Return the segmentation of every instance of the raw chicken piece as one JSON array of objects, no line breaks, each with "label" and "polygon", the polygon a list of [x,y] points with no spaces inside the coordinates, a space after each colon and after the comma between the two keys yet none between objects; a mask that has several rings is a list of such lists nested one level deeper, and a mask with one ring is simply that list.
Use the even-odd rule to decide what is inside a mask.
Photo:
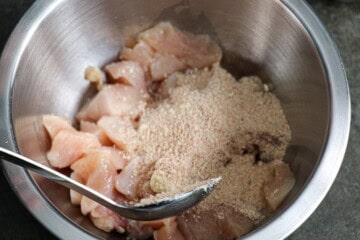
[{"label": "raw chicken piece", "polygon": [[52,141],[58,133],[62,130],[71,130],[75,131],[75,130],[72,126],[70,120],[66,119],[65,118],[53,115],[46,115],[42,116],[42,123],[47,131]]},{"label": "raw chicken piece", "polygon": [[168,54],[166,55],[158,55],[150,65],[150,69],[151,77],[153,81],[159,81],[164,79],[165,78],[169,75],[175,72],[185,70],[187,66],[181,61],[178,58],[173,55]]},{"label": "raw chicken piece", "polygon": [[172,90],[176,87],[178,78],[178,74],[177,73],[173,73],[175,74],[172,74],[163,81],[160,84],[155,95],[156,100],[162,100],[168,98]]},{"label": "raw chicken piece", "polygon": [[273,210],[277,209],[277,208],[289,193],[295,184],[295,180],[294,176],[292,172],[287,164],[282,163],[274,167],[275,168],[274,177],[271,181],[264,185],[264,192],[265,198],[270,208]]},{"label": "raw chicken piece", "polygon": [[132,199],[136,198],[137,194],[136,192],[138,183],[140,179],[140,178],[136,177],[137,173],[138,173],[139,167],[141,164],[142,158],[138,157],[135,157],[135,158],[131,160],[127,166],[116,176],[115,181],[115,189],[129,198]]},{"label": "raw chicken piece", "polygon": [[47,154],[48,162],[54,167],[60,168],[64,168],[69,166],[84,155],[92,150],[101,146],[96,136],[89,133],[79,132],[72,130],[61,130],[55,137],[52,143],[51,149]]},{"label": "raw chicken piece", "polygon": [[185,33],[180,31],[167,22],[163,22],[150,29],[145,31],[139,35],[139,39],[145,42],[159,53],[163,55],[168,54],[173,55],[189,67],[200,69],[211,65],[221,60],[222,54],[220,47],[211,40],[209,36],[205,35],[196,35],[189,33]]},{"label": "raw chicken piece", "polygon": [[120,61],[122,62],[118,62],[107,65],[105,68],[106,71],[110,77],[111,81],[117,83],[121,83],[132,86],[138,89],[142,94],[146,94],[147,93],[145,81],[145,75],[144,71],[138,62],[132,61]]},{"label": "raw chicken piece", "polygon": [[251,221],[251,220],[244,216],[236,213],[237,214],[228,214],[225,220],[225,222],[223,226],[224,227],[224,231],[227,236],[232,236],[237,237],[242,236],[249,232],[253,229],[255,223]]},{"label": "raw chicken piece", "polygon": [[146,73],[148,70],[150,64],[153,60],[155,56],[155,52],[154,51],[148,44],[143,41],[139,41],[132,49],[130,48],[126,48],[122,50],[120,57],[120,59],[125,60],[131,60],[139,63]]},{"label": "raw chicken piece", "polygon": [[91,211],[90,216],[91,221],[93,222],[95,226],[102,230],[106,232],[110,232],[115,229],[116,231],[120,233],[124,233],[128,225],[128,220],[124,218],[110,210],[100,205],[95,208],[95,209]]},{"label": "raw chicken piece", "polygon": [[[79,193],[73,190],[70,190],[70,195],[71,203],[75,205],[80,205],[82,197],[82,194]],[[72,172],[70,176],[71,178],[80,183],[85,184],[84,180],[75,172]]]},{"label": "raw chicken piece", "polygon": [[85,71],[85,79],[89,81],[90,82],[95,84],[97,88],[97,90],[101,90],[105,81],[105,76],[103,72],[98,68],[97,67],[89,66]]},{"label": "raw chicken piece", "polygon": [[141,226],[141,224],[139,224],[139,221],[131,220],[130,219],[127,229],[126,228],[129,238],[132,239],[152,239],[153,234],[154,230],[150,227]]},{"label": "raw chicken piece", "polygon": [[109,155],[109,158],[112,162],[116,170],[120,170],[124,169],[127,164],[127,159],[126,161],[125,153],[124,152],[119,150],[114,147],[104,147],[104,151],[107,151]]},{"label": "raw chicken piece", "polygon": [[144,110],[146,103],[145,104],[146,96],[142,95],[139,90],[133,87],[120,84],[113,84],[111,85],[105,85],[102,89],[89,103],[85,105],[77,115],[77,120],[95,121],[99,120],[103,116],[109,115],[122,116],[126,115],[132,118],[138,117]]},{"label": "raw chicken piece", "polygon": [[[97,156],[93,158],[88,158],[92,162],[88,162],[88,165],[92,165],[94,166],[87,168],[93,170],[88,172],[88,178],[86,182],[86,185],[91,188],[109,198],[113,200],[114,194],[114,179],[117,173],[117,172],[111,160],[106,158],[102,158]],[[83,196],[81,200],[81,210],[82,214],[86,215],[96,208],[96,207],[100,205],[96,202],[84,196]]]},{"label": "raw chicken piece", "polygon": [[112,167],[116,170],[119,170],[124,168],[126,164],[126,161],[122,152],[112,147],[102,147],[97,149],[96,149],[91,152],[71,165],[71,169],[79,175],[86,182],[89,178],[96,170],[100,168],[104,162],[108,162],[112,163]]},{"label": "raw chicken piece", "polygon": [[233,209],[224,205],[218,204],[222,214],[220,217],[217,212],[218,209],[193,213],[194,212],[188,212],[177,218],[178,227],[180,231],[186,239],[193,240],[232,240],[245,234],[249,232],[253,228],[254,224],[251,220],[239,213]]},{"label": "raw chicken piece", "polygon": [[[74,171],[71,175],[76,177],[86,183],[87,186],[112,199],[119,202],[124,202],[124,198],[119,196],[114,190],[114,178],[117,173],[117,169],[121,169],[125,165],[124,158],[120,157],[121,155],[120,151],[110,147],[102,147],[88,154],[84,157],[72,164],[71,167]],[[86,215],[90,213],[90,218],[97,227],[105,231],[110,231],[114,229],[122,233],[127,225],[127,220],[84,196],[80,200],[82,214]]]},{"label": "raw chicken piece", "polygon": [[98,127],[95,123],[87,121],[80,121],[80,131],[85,132],[91,133],[97,136],[98,139],[100,143],[104,146],[112,146],[113,144],[110,139],[106,136],[105,132]]},{"label": "raw chicken piece", "polygon": [[218,224],[219,224],[215,213],[208,213],[203,212],[200,214],[185,214],[185,217],[181,216],[178,220],[179,229],[186,239],[191,240],[229,240],[224,235],[224,233],[221,233]]},{"label": "raw chicken piece", "polygon": [[[172,218],[161,219],[163,220],[147,221],[132,221],[134,220],[129,221],[129,224],[127,230],[133,238],[138,239],[147,239],[154,234],[154,230],[158,230],[175,222],[176,217],[170,217]],[[164,239],[168,239],[166,238],[161,238]],[[167,238],[170,239],[172,238]]]},{"label": "raw chicken piece", "polygon": [[[196,68],[201,68],[209,66],[220,61],[222,54],[221,50],[208,36],[202,35],[195,35],[188,33],[184,33],[175,28],[169,23],[161,23],[139,35],[139,42],[135,45],[133,49],[125,48],[122,52],[120,58],[123,59],[139,62],[144,71],[150,73],[150,80],[154,81],[158,81],[162,80],[171,74],[178,71],[182,71],[189,67]],[[113,74],[115,79],[117,74]],[[114,69],[112,72],[116,72]]]},{"label": "raw chicken piece", "polygon": [[73,163],[70,168],[80,177],[84,180],[85,184],[87,182],[92,173],[96,171],[99,167],[100,168],[103,161],[108,161],[108,158],[103,156],[102,151],[94,151],[92,152],[87,154],[87,155]]},{"label": "raw chicken piece", "polygon": [[150,227],[155,230],[158,230],[166,225],[168,225],[176,220],[176,217],[169,217],[171,218],[159,219],[161,220],[147,221],[139,221],[139,225],[142,227]]},{"label": "raw chicken piece", "polygon": [[165,222],[165,225],[158,230],[154,232],[154,240],[185,240],[184,236],[181,233],[177,227],[177,223],[176,223],[175,219],[170,219],[169,221]]},{"label": "raw chicken piece", "polygon": [[137,132],[134,128],[130,119],[122,117],[112,116],[104,116],[98,121],[98,125],[105,133],[111,141],[115,143],[115,144],[119,149],[123,150],[128,153],[134,153],[139,146],[140,142],[138,138]]}]

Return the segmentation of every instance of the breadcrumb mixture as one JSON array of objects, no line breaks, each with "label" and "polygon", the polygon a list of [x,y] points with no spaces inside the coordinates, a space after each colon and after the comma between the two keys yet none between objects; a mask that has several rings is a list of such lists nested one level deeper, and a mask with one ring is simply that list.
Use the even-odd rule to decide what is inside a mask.
[{"label": "breadcrumb mixture", "polygon": [[175,82],[175,87],[170,89],[169,97],[146,109],[139,123],[138,132],[140,140],[140,152],[144,159],[141,167],[138,172],[148,171],[142,181],[140,190],[143,196],[149,196],[158,193],[174,192],[194,183],[220,176],[222,180],[211,195],[196,207],[193,211],[209,210],[221,204],[233,207],[242,214],[256,222],[264,216],[259,212],[267,206],[263,191],[264,185],[272,180],[275,166],[283,164],[285,149],[291,138],[290,130],[279,101],[274,94],[265,90],[262,81],[257,77],[244,77],[237,81],[224,69],[218,63],[209,68],[189,71],[185,73],[177,73],[166,80]]}]

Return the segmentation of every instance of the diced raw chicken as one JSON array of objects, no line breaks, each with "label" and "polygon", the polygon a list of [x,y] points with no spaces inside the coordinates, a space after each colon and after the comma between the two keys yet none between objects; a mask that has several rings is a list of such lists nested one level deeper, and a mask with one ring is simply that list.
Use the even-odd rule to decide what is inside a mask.
[{"label": "diced raw chicken", "polygon": [[[91,188],[109,198],[113,200],[114,194],[114,179],[117,173],[117,172],[111,160],[105,158],[97,157],[93,159],[87,164],[96,165],[96,167],[93,167],[92,172],[90,172],[89,176],[86,182],[86,185]],[[99,204],[96,202],[84,196],[83,196],[81,200],[81,210],[82,214],[86,215],[96,208]]]},{"label": "diced raw chicken", "polygon": [[[203,213],[196,215],[186,214],[186,217],[178,217],[178,224],[181,232],[185,237],[185,239],[194,240],[229,240],[220,231],[217,218],[213,215],[216,213]],[[199,220],[195,218],[198,216]]]},{"label": "diced raw chicken", "polygon": [[159,219],[161,220],[147,221],[139,221],[139,225],[142,227],[150,227],[155,230],[158,230],[166,225],[168,225],[172,222],[176,220],[176,217],[169,217],[171,218]]},{"label": "diced raw chicken", "polygon": [[60,168],[64,168],[69,166],[76,161],[92,150],[101,146],[96,136],[89,133],[79,132],[72,130],[61,130],[55,137],[52,143],[51,149],[47,154],[48,162],[54,167]]},{"label": "diced raw chicken", "polygon": [[151,78],[153,81],[157,81],[162,80],[168,76],[169,75],[175,72],[184,70],[188,67],[185,64],[176,57],[173,55],[168,54],[164,55],[158,55],[151,64],[150,67]]},{"label": "diced raw chicken", "polygon": [[115,229],[116,231],[120,233],[124,233],[128,225],[128,220],[115,213],[108,209],[100,205],[99,204],[90,214],[90,218],[94,225],[100,229],[106,232],[110,232]]},{"label": "diced raw chicken", "polygon": [[[86,185],[100,193],[114,200],[121,202],[121,200],[114,190],[114,178],[117,173],[116,160],[113,155],[120,151],[113,148],[107,147],[102,147],[88,154],[83,158],[75,162],[75,163],[70,166],[75,171],[71,174],[80,179],[85,179]],[[127,225],[127,220],[88,198],[84,196],[81,199],[81,210],[84,215],[90,214],[90,218],[97,227],[105,231],[111,231],[114,229],[122,233]],[[123,161],[123,157],[119,160]],[[124,166],[124,163],[120,164]]]},{"label": "diced raw chicken", "polygon": [[42,123],[47,131],[52,141],[58,133],[62,130],[71,130],[75,131],[75,130],[72,126],[70,120],[66,119],[65,118],[53,115],[46,115],[42,116]]},{"label": "diced raw chicken", "polygon": [[[139,62],[144,71],[150,73],[150,80],[154,81],[158,81],[162,80],[171,74],[178,71],[182,71],[189,67],[192,68],[201,68],[211,66],[211,65],[220,61],[222,56],[221,50],[207,35],[195,35],[188,33],[184,33],[175,28],[169,23],[159,23],[158,25],[140,34],[138,40],[140,41],[135,45],[133,49],[125,48],[122,52],[120,56],[121,59],[130,60]],[[114,69],[113,72],[117,73]]]},{"label": "diced raw chicken", "polygon": [[241,214],[236,213],[234,214],[227,214],[226,219],[224,219],[223,229],[226,236],[230,236],[237,237],[242,236],[246,234],[252,230],[254,226],[254,222],[253,222],[249,219]]},{"label": "diced raw chicken", "polygon": [[169,97],[171,91],[176,87],[176,83],[178,78],[176,73],[174,74],[173,74],[168,77],[163,81],[161,83],[157,90],[156,95],[156,99],[160,99],[159,100]]},{"label": "diced raw chicken", "polygon": [[120,170],[124,168],[126,164],[126,161],[122,152],[112,147],[102,147],[92,151],[82,158],[77,161],[71,165],[71,169],[79,176],[86,181],[88,180],[91,175],[98,169],[102,166],[103,162],[112,162],[112,167],[116,170]]},{"label": "diced raw chicken", "polygon": [[145,42],[159,53],[163,55],[168,54],[173,55],[189,67],[200,69],[211,65],[220,61],[222,56],[222,52],[219,46],[212,41],[208,35],[196,35],[189,33],[185,33],[180,31],[167,22],[163,22],[158,24],[154,27],[140,34],[139,39]]},{"label": "diced raw chicken", "polygon": [[185,240],[184,236],[181,233],[177,227],[177,223],[176,223],[175,219],[171,219],[165,223],[165,225],[158,230],[154,232],[154,239],[157,240]]},{"label": "diced raw chicken", "polygon": [[[70,190],[70,195],[71,203],[75,205],[80,205],[82,197],[82,194],[79,193],[73,190]],[[85,184],[84,180],[75,172],[72,172],[70,176],[72,179],[80,183]]]},{"label": "diced raw chicken", "polygon": [[84,76],[86,80],[87,80],[90,82],[95,84],[98,90],[101,90],[105,81],[105,76],[103,72],[98,68],[97,67],[89,66],[90,67],[86,68]]},{"label": "diced raw chicken", "polygon": [[86,105],[85,105],[77,115],[77,120],[95,121],[99,120],[103,116],[111,115],[118,116],[128,116],[132,118],[138,117],[144,110],[146,103],[145,104],[146,97],[143,93],[142,95],[139,90],[133,87],[120,84],[105,85],[98,94]]},{"label": "diced raw chicken", "polygon": [[98,125],[105,133],[110,140],[115,143],[118,148],[126,152],[130,153],[134,153],[139,146],[140,142],[138,138],[137,132],[134,128],[130,119],[122,117],[124,118],[114,116],[104,116],[98,121]]},{"label": "diced raw chicken", "polygon": [[141,224],[139,224],[139,221],[131,220],[130,219],[129,224],[126,230],[130,239],[152,239],[153,234],[154,230],[150,227],[141,226]]},{"label": "diced raw chicken", "polygon": [[274,177],[269,183],[265,184],[264,189],[264,194],[268,204],[271,209],[273,210],[277,209],[277,208],[289,193],[295,184],[295,180],[294,176],[292,172],[287,164],[281,163],[275,167]]},{"label": "diced raw chicken", "polygon": [[120,151],[114,147],[106,147],[106,149],[109,153],[110,157],[110,159],[112,162],[116,170],[120,170],[124,169],[127,164],[127,159],[126,161],[125,153],[122,151]]},{"label": "diced raw chicken", "polygon": [[153,60],[155,56],[155,52],[154,51],[148,44],[143,41],[139,41],[132,49],[130,48],[126,48],[122,50],[120,57],[120,59],[125,60],[129,60],[134,61],[139,63],[146,73],[148,70],[150,64]]},{"label": "diced raw chicken", "polygon": [[212,211],[204,211],[195,213],[186,213],[181,216],[177,218],[178,227],[185,238],[191,240],[191,239],[198,240],[231,240],[241,236],[249,232],[253,228],[254,224],[251,220],[229,207],[219,205],[218,209],[221,208],[222,215],[220,218],[217,214],[217,208]]},{"label": "diced raw chicken", "polygon": [[136,198],[137,193],[136,192],[138,183],[140,179],[136,177],[135,177],[140,165],[142,160],[140,157],[135,157],[137,158],[132,159],[124,169],[116,176],[115,181],[115,189],[129,198],[132,199]]},{"label": "diced raw chicken", "polygon": [[82,120],[81,122],[80,120],[80,131],[84,132],[88,132],[93,134],[96,135],[101,145],[106,146],[112,146],[113,144],[113,142],[108,138],[103,130],[96,124],[92,122]]},{"label": "diced raw chicken", "polygon": [[112,63],[106,66],[105,69],[108,74],[110,77],[111,81],[116,83],[120,83],[132,86],[138,89],[142,94],[146,94],[147,93],[145,80],[145,74],[143,69],[138,62],[132,61],[122,61],[120,62]]},{"label": "diced raw chicken", "polygon": [[94,151],[92,152],[87,154],[87,155],[73,163],[71,166],[71,168],[77,175],[83,179],[84,179],[85,183],[87,182],[92,173],[94,173],[97,169],[101,167],[102,161],[107,161],[108,159],[103,157],[102,152],[103,151]]},{"label": "diced raw chicken", "polygon": [[[116,175],[118,170],[123,168],[125,164],[125,160],[122,155],[120,151],[115,149],[111,147],[101,147],[89,153],[84,157],[80,159],[71,165],[71,168],[82,180],[83,178],[87,186],[112,199],[114,199],[116,195],[115,195],[114,179]],[[83,214],[86,215],[91,212],[98,207],[98,204],[84,196],[83,196],[81,200],[81,209]],[[96,220],[97,224],[106,224],[108,220],[112,222],[118,219],[112,216],[110,220],[104,215],[100,215],[102,216],[91,214]]]}]

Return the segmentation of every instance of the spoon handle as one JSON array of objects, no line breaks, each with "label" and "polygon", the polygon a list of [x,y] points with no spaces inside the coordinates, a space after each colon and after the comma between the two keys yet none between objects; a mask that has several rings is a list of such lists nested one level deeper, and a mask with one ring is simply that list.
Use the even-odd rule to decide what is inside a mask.
[{"label": "spoon handle", "polygon": [[8,150],[4,148],[0,147],[0,160],[4,160],[33,171],[42,176],[64,186],[75,191],[80,193],[93,200],[111,209],[114,209],[115,204],[117,209],[122,206],[111,199],[80,183],[46,166],[26,157]]},{"label": "spoon handle", "polygon": [[77,192],[93,200],[126,218],[137,220],[156,220],[176,215],[186,210],[195,205],[206,197],[215,187],[219,183],[220,178],[213,179],[209,180],[206,184],[196,188],[194,190],[185,192],[170,198],[165,198],[160,201],[153,204],[138,206],[128,206],[120,204],[90,188],[46,166],[26,157],[8,150],[0,147],[0,160],[4,160],[33,171],[53,181]]}]

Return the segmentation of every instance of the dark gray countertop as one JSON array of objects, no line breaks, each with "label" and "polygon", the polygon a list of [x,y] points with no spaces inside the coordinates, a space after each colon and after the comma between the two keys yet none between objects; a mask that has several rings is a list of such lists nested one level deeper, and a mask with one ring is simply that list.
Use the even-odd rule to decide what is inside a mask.
[{"label": "dark gray countertop", "polygon": [[346,1],[350,3],[338,3],[331,1],[309,0],[310,4],[323,22],[337,45],[343,60],[347,74],[351,93],[352,113],[352,124],[350,137],[346,155],[341,169],[335,182],[327,196],[320,206],[315,212],[289,239],[293,240],[302,239],[360,239],[360,161],[359,163],[360,145],[360,1]]},{"label": "dark gray countertop", "polygon": [[[312,216],[293,234],[288,239],[292,240],[303,239],[322,239],[326,240],[337,239],[346,239],[351,240],[360,239],[360,165],[358,157],[360,153],[360,33],[360,0],[345,0],[341,1],[321,0],[309,0],[310,4],[324,23],[337,45],[342,56],[347,73],[352,97],[352,129],[347,153],[342,167],[337,179],[326,198]],[[29,214],[12,191],[1,171],[0,176],[1,195],[0,200],[0,239],[6,240],[19,239],[27,240],[56,239]],[[0,49],[1,51],[13,28],[24,13],[30,6],[33,0],[0,0]]]}]

